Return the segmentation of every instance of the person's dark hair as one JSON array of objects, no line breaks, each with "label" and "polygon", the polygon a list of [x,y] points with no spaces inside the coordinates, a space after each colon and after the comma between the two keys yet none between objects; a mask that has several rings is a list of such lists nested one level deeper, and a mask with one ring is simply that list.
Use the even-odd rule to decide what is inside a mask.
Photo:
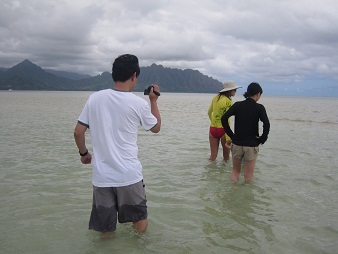
[{"label": "person's dark hair", "polygon": [[220,92],[218,96],[218,100],[217,101],[222,97],[220,96],[225,96],[229,98],[231,97],[231,91],[233,90],[228,91]]},{"label": "person's dark hair", "polygon": [[247,87],[247,91],[242,95],[246,98],[253,96],[259,93],[263,94],[263,91],[261,87],[258,83],[254,82],[253,82]]},{"label": "person's dark hair", "polygon": [[134,73],[136,73],[136,77],[138,77],[140,73],[139,62],[138,64],[138,59],[135,55],[125,54],[124,54],[115,59],[115,60],[112,67],[112,77],[115,83],[117,81],[123,82],[127,81]]}]

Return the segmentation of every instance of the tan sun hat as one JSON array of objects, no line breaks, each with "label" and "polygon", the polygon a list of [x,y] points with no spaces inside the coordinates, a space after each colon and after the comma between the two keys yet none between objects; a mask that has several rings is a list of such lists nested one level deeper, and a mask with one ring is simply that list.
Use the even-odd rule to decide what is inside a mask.
[{"label": "tan sun hat", "polygon": [[224,84],[224,88],[219,92],[222,92],[234,90],[242,87],[237,85],[236,85],[234,81],[226,81]]}]

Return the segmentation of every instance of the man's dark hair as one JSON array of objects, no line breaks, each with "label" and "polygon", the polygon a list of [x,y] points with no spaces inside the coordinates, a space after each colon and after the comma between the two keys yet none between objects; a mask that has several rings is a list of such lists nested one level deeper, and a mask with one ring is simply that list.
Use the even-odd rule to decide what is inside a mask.
[{"label": "man's dark hair", "polygon": [[246,98],[253,96],[259,93],[262,94],[263,92],[263,91],[260,85],[256,82],[252,82],[247,88],[247,92],[245,92],[243,96]]},{"label": "man's dark hair", "polygon": [[115,83],[117,81],[123,82],[127,81],[134,73],[136,73],[136,77],[138,77],[140,73],[139,62],[138,64],[138,59],[136,56],[128,54],[124,54],[115,59],[112,69],[112,77]]}]

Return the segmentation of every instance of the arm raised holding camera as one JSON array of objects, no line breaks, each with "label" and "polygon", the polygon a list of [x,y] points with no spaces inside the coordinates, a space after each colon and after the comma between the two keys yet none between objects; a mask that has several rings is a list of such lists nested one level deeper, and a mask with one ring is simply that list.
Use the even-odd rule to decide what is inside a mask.
[{"label": "arm raised holding camera", "polygon": [[153,133],[157,133],[160,131],[161,125],[161,118],[158,107],[157,102],[158,97],[160,96],[160,90],[158,85],[152,85],[149,94],[149,98],[150,102],[151,112],[157,119],[157,124],[151,129],[149,130],[152,131]]}]

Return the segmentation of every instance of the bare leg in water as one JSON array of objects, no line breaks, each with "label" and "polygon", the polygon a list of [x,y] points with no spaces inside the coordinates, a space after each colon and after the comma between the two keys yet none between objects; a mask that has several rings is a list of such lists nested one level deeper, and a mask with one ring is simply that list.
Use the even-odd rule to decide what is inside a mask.
[{"label": "bare leg in water", "polygon": [[233,157],[233,167],[231,179],[233,181],[236,183],[238,181],[240,174],[242,165],[242,161],[239,159],[235,157]]},{"label": "bare leg in water", "polygon": [[[256,160],[246,160],[244,166],[244,177],[245,183],[249,183],[252,182],[253,178],[253,176]],[[239,159],[235,157],[233,157],[233,169],[231,179],[232,181],[237,182],[239,178],[242,166],[242,160]]]},{"label": "bare leg in water", "polygon": [[223,149],[223,157],[225,161],[228,161],[229,159],[230,154],[230,150],[231,140],[226,140],[225,135],[224,135],[221,140],[221,142]]},{"label": "bare leg in water", "polygon": [[135,230],[141,233],[144,233],[146,231],[148,224],[148,223],[147,219],[143,219],[145,220],[141,220],[133,223],[133,226]]},{"label": "bare leg in water", "polygon": [[[143,233],[147,230],[148,222],[146,218],[145,220],[141,220],[133,223],[133,228],[137,231],[141,233]],[[112,232],[106,232],[102,233],[102,238],[106,239],[113,238],[115,235],[115,231],[110,231]]]},{"label": "bare leg in water", "polygon": [[256,160],[252,160],[248,161],[245,161],[245,165],[244,178],[246,183],[250,183],[253,179],[253,175],[255,166]]},{"label": "bare leg in water", "polygon": [[209,160],[212,161],[216,160],[218,153],[219,147],[219,143],[220,139],[213,137],[209,132],[209,138],[210,148],[211,154]]}]

